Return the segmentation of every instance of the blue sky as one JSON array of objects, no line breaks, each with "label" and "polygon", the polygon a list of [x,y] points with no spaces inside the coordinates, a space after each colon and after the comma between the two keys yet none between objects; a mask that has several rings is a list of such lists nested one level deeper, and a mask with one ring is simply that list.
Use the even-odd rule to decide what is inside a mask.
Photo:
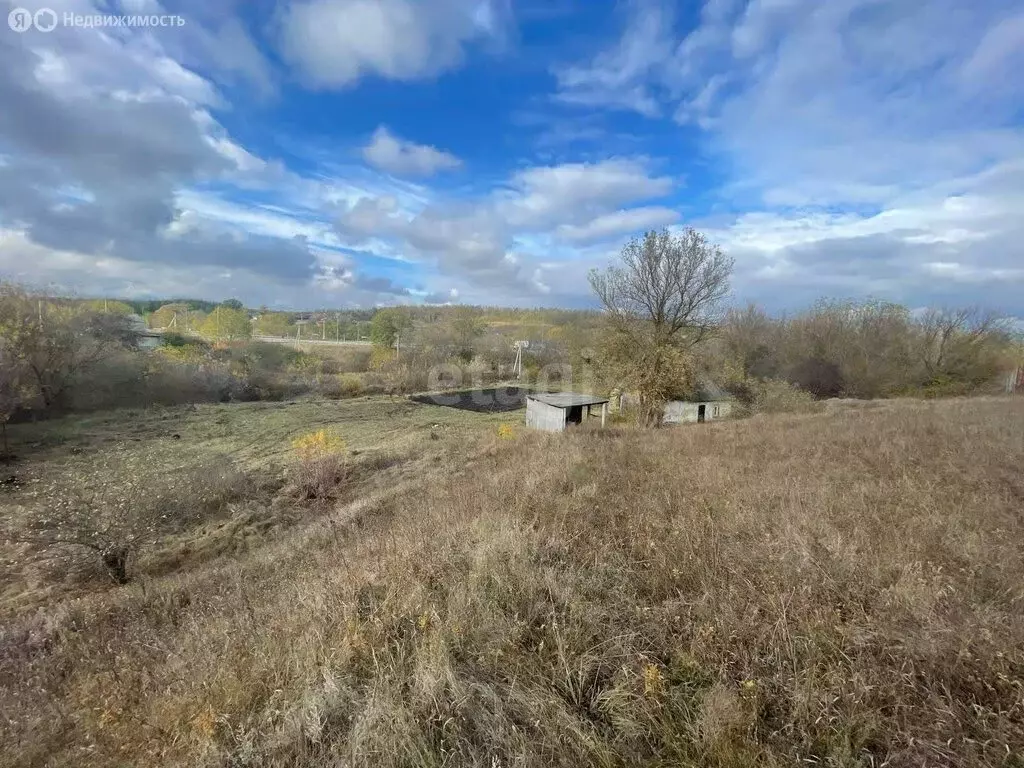
[{"label": "blue sky", "polygon": [[753,300],[777,311],[801,308],[821,297],[885,299],[916,307],[979,304],[1024,317],[1024,10],[1009,0],[710,0],[699,2],[560,0],[315,0],[203,1],[1,0],[0,10],[52,8],[59,14],[176,14],[184,24],[146,28],[59,26],[52,31],[0,31],[0,275],[90,295],[227,297],[282,308],[454,302],[535,306],[590,306],[586,270],[610,263],[628,237],[649,228],[695,226],[735,258],[734,302]]}]

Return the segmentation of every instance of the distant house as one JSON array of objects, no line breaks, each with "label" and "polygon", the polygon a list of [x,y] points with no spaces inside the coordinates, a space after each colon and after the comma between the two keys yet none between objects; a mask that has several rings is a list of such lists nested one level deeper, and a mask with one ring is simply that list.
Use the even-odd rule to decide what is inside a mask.
[{"label": "distant house", "polygon": [[527,426],[544,431],[561,432],[572,426],[581,424],[593,415],[592,410],[595,406],[600,406],[600,417],[602,427],[606,424],[609,399],[605,398],[570,392],[560,393],[533,393],[527,396],[527,407],[526,420]]},{"label": "distant house", "polygon": [[[734,398],[707,377],[699,377],[697,385],[692,392],[688,393],[685,399],[668,401],[665,405],[663,423],[667,424],[690,423],[701,423],[726,418],[731,414]],[[621,401],[622,409],[636,404],[636,396],[629,393],[623,393]]]}]

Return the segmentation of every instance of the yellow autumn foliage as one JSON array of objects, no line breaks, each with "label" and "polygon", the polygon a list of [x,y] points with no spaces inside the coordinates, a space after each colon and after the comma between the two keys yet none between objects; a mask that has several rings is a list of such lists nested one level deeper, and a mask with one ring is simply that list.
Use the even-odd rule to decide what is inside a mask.
[{"label": "yellow autumn foliage", "polygon": [[346,449],[346,443],[340,436],[328,429],[321,429],[299,437],[292,441],[292,446],[299,458],[305,461],[334,454],[344,453]]}]

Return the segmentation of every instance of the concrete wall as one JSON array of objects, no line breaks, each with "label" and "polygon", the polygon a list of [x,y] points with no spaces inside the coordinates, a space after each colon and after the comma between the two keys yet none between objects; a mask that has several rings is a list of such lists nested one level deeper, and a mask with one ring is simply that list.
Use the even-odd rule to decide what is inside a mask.
[{"label": "concrete wall", "polygon": [[[699,405],[705,405],[705,421],[727,418],[735,402],[726,400],[724,401],[692,402],[688,401],[671,401],[665,405],[664,423],[698,423]],[[634,408],[638,403],[636,395],[631,393],[622,393],[621,398],[621,408]]]},{"label": "concrete wall", "polygon": [[527,402],[526,423],[528,427],[545,431],[560,432],[566,429],[566,409],[555,407],[528,397]]},{"label": "concrete wall", "polygon": [[665,423],[690,423],[697,422],[699,417],[699,405],[705,405],[705,421],[711,421],[728,417],[732,406],[732,401],[716,401],[704,403],[677,401],[672,401],[666,404],[664,420]]}]

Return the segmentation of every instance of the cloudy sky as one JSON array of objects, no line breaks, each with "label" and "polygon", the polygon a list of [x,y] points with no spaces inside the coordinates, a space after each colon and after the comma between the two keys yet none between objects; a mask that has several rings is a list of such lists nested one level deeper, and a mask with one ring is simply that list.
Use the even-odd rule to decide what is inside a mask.
[{"label": "cloudy sky", "polygon": [[[774,310],[804,307],[818,297],[895,299],[912,307],[980,303],[1024,318],[1024,9],[1017,0],[712,0],[704,2],[562,0],[100,0],[0,1],[0,276],[89,295],[237,297],[252,305],[295,308],[429,302],[588,306],[587,269],[608,263],[630,235],[651,228],[695,225],[735,258],[734,300],[755,300]],[[178,14],[182,26],[31,29],[18,33],[1,23],[11,10],[43,8],[76,14]]]}]

